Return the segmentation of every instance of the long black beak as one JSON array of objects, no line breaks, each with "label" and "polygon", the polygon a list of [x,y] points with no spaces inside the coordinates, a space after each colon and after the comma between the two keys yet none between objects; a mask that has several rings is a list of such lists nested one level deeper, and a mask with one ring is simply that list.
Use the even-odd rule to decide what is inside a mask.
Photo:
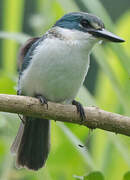
[{"label": "long black beak", "polygon": [[125,42],[125,40],[114,34],[104,29],[99,30],[93,29],[89,29],[88,32],[94,36],[97,37],[108,40],[114,42]]}]

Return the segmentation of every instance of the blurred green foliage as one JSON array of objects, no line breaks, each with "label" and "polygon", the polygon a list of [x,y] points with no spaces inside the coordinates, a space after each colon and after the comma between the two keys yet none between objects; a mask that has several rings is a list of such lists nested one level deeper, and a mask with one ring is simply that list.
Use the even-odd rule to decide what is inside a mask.
[{"label": "blurred green foliage", "polygon": [[[111,180],[125,180],[130,179],[130,173],[128,172],[130,168],[130,141],[129,137],[114,134],[100,130],[95,130],[89,133],[88,129],[78,125],[58,123],[52,122],[51,133],[51,151],[45,167],[37,172],[34,172],[23,169],[19,170],[15,168],[14,160],[15,158],[11,156],[9,149],[15,135],[20,121],[16,115],[5,113],[0,113],[0,180],[40,180],[44,179],[49,180],[60,180],[83,179],[91,179],[96,180],[100,179]],[[115,25],[112,22],[110,17],[102,5],[99,0],[93,1],[95,0],[88,1],[82,0],[89,11],[101,17],[109,30],[113,31],[118,34],[126,40],[126,43],[120,45],[107,43],[94,48],[94,55],[99,66],[100,67],[96,83],[96,92],[93,97],[83,86],[78,95],[77,99],[81,101],[85,105],[97,105],[106,110],[126,115],[130,115],[130,101],[129,103],[130,95],[130,54],[129,50],[130,44],[130,25],[129,21],[130,17],[130,12],[126,12],[118,21],[115,29]],[[24,19],[24,11],[26,7],[24,0],[5,0],[3,3],[3,28],[0,33],[0,37],[2,40],[1,52],[0,83],[0,93],[16,94],[17,78],[18,78],[17,69],[17,54],[19,45],[25,42],[32,34],[25,34],[22,32]],[[65,13],[72,11],[79,11],[79,8],[73,0],[67,2],[64,0],[38,0],[35,2],[36,8],[36,13],[30,15],[27,21],[34,33],[34,34],[38,36],[42,34],[59,18]],[[83,148],[79,147],[79,144],[84,146]],[[95,171],[99,171],[96,174]]]}]

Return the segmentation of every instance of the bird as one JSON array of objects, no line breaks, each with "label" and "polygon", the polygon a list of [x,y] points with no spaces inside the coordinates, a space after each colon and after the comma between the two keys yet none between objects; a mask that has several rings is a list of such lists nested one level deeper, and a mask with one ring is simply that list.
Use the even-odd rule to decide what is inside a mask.
[{"label": "bird", "polygon": [[[17,94],[19,95],[35,97],[39,99],[40,103],[48,108],[48,101],[64,104],[71,104],[75,105],[80,116],[81,122],[85,120],[85,115],[83,107],[81,103],[75,100],[77,94],[84,81],[86,75],[88,71],[90,62],[90,54],[94,45],[101,41],[120,42],[124,42],[125,40],[114,34],[105,29],[104,24],[100,18],[92,14],[85,12],[70,12],[61,17],[43,36],[39,37],[35,37],[30,39],[21,47],[19,55],[19,71],[18,90]],[[46,119],[45,120],[34,117],[24,116],[20,119],[22,120],[17,134],[15,139],[11,147],[11,152],[16,154],[16,167],[21,168],[25,168],[36,171],[44,166],[49,154],[50,150],[50,120]]]}]

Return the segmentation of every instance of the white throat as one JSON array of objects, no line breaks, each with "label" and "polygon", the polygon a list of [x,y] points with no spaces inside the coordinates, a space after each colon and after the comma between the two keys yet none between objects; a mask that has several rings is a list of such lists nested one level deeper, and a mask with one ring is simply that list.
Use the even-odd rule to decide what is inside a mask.
[{"label": "white throat", "polygon": [[68,41],[68,43],[77,45],[81,47],[81,48],[85,48],[88,52],[91,50],[95,43],[99,41],[99,40],[90,34],[89,33],[76,30],[71,29],[73,30],[57,27],[52,28],[58,33],[62,35],[61,36],[65,39],[64,40]]}]

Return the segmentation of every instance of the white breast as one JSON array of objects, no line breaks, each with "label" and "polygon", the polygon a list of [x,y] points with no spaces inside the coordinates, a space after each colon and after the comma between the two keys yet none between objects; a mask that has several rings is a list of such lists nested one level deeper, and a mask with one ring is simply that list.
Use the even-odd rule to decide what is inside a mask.
[{"label": "white breast", "polygon": [[87,73],[89,65],[89,60],[88,55],[90,50],[88,50],[85,46],[81,45],[78,41],[62,40],[61,40],[57,38],[48,38],[42,42],[36,49],[32,58],[31,64],[30,65],[23,73],[22,77],[20,81],[20,87],[23,93],[30,96],[34,96],[36,94],[40,94],[47,98],[48,100],[56,102],[64,102],[62,101],[68,102],[74,99],[76,95],[84,80],[85,76]]}]

